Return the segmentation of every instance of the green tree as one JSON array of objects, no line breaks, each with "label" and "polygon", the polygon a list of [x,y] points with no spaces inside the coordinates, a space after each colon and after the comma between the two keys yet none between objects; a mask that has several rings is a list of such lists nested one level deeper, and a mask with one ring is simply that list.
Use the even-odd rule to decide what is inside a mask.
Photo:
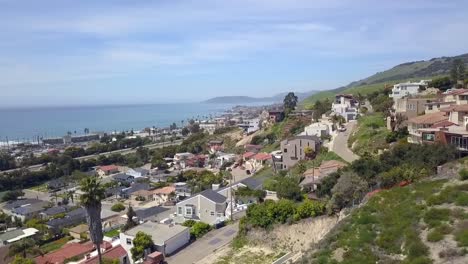
[{"label": "green tree", "polygon": [[102,206],[101,202],[105,197],[105,190],[102,186],[99,180],[95,177],[87,177],[80,182],[80,188],[83,193],[80,198],[80,203],[84,206],[87,213],[87,222],[89,227],[90,235],[92,241],[95,245],[98,255],[99,263],[102,264],[102,256],[100,246],[103,240],[102,222],[101,215],[101,210]]},{"label": "green tree", "polygon": [[36,245],[34,240],[29,238],[26,238],[14,243],[9,246],[7,257],[19,256],[25,259],[26,259],[28,254],[33,255],[37,255],[42,254],[42,253],[38,246]]},{"label": "green tree", "polygon": [[191,236],[198,238],[202,237],[203,235],[207,233],[211,230],[211,226],[209,224],[202,222],[197,222],[193,224],[190,231]]},{"label": "green tree", "polygon": [[278,182],[276,186],[276,190],[278,198],[282,198],[299,201],[302,199],[301,189],[297,181],[298,180],[293,179],[290,177],[282,177]]},{"label": "green tree", "polygon": [[13,201],[18,199],[18,197],[20,197],[24,195],[24,192],[21,190],[13,190],[15,191],[10,191],[6,192],[2,198],[2,201]]},{"label": "green tree", "polygon": [[133,246],[131,249],[132,258],[135,262],[143,258],[145,253],[146,252],[144,251],[149,249],[151,251],[154,247],[154,243],[151,236],[143,232],[139,231],[133,240]]},{"label": "green tree", "polygon": [[35,261],[32,259],[24,258],[20,256],[14,256],[16,257],[12,260],[11,264],[35,264]]},{"label": "green tree", "polygon": [[466,69],[464,61],[461,59],[455,59],[452,64],[452,68],[451,69],[450,74],[452,81],[456,83],[456,82],[460,80],[464,80],[465,76],[465,73]]},{"label": "green tree", "polygon": [[354,172],[344,172],[338,180],[336,185],[332,188],[332,197],[329,203],[328,208],[329,212],[331,212],[359,202],[361,198],[363,198],[368,189],[368,184],[363,180]]},{"label": "green tree", "polygon": [[127,215],[127,221],[123,228],[124,231],[129,229],[135,226],[136,226],[136,224],[133,219],[136,215],[136,214],[133,209],[133,207],[129,205],[128,207],[126,217]]},{"label": "green tree", "polygon": [[284,109],[286,113],[290,113],[293,109],[294,110],[297,104],[298,100],[298,98],[293,92],[289,92],[285,97],[283,101]]}]

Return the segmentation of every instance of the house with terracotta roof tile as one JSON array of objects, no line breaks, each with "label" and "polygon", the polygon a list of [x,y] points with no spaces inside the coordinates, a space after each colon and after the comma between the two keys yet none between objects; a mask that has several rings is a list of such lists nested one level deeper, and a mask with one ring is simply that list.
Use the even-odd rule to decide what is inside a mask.
[{"label": "house with terracotta roof tile", "polygon": [[[111,260],[113,261],[118,260],[118,264],[129,264],[130,260],[127,252],[121,245],[117,245],[108,249],[104,249],[104,251],[102,254],[102,259]],[[79,263],[88,264],[99,264],[99,260],[97,255],[90,257]]]},{"label": "house with terracotta roof tile", "polygon": [[99,166],[96,170],[97,174],[100,176],[104,176],[119,172],[119,167],[115,165],[107,165],[105,166]]},{"label": "house with terracotta roof tile", "polygon": [[422,135],[420,129],[429,128],[441,122],[447,121],[449,118],[446,112],[434,112],[436,113],[427,114],[411,118],[407,120],[408,126],[408,131],[409,133],[408,142],[413,143],[422,143]]}]

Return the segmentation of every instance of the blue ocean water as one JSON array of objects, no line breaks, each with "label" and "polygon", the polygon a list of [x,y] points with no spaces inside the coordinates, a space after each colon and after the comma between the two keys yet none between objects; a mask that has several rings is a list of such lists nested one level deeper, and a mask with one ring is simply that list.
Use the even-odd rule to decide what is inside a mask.
[{"label": "blue ocean water", "polygon": [[187,119],[194,118],[202,119],[207,116],[220,114],[226,110],[232,108],[234,105],[205,104],[201,103],[175,103],[173,104],[124,105],[102,106],[58,107],[18,108],[0,108],[0,141],[5,141],[6,137],[11,141],[27,141],[39,137],[47,138],[65,135],[69,131],[79,134],[83,134],[86,127],[91,131],[120,131],[133,129],[140,130],[146,127],[166,127],[174,122],[179,126],[183,119],[187,124]]}]

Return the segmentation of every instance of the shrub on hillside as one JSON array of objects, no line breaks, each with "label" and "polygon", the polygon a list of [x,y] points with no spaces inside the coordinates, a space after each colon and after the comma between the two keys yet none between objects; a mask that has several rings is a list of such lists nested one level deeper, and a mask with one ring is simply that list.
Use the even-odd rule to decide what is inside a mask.
[{"label": "shrub on hillside", "polygon": [[468,179],[468,170],[465,168],[464,168],[460,170],[459,173],[460,179],[463,180],[463,181]]},{"label": "shrub on hillside", "polygon": [[111,208],[112,211],[116,212],[120,212],[124,210],[125,210],[125,206],[121,203],[118,203],[114,204]]}]

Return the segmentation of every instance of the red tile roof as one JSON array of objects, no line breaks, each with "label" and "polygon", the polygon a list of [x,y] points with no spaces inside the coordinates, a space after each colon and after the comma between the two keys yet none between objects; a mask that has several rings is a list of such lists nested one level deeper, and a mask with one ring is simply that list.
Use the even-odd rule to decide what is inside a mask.
[{"label": "red tile roof", "polygon": [[118,170],[118,166],[114,165],[108,165],[104,166],[100,166],[99,169],[103,171],[114,171]]},{"label": "red tile roof", "polygon": [[259,153],[255,155],[254,158],[256,160],[264,161],[265,160],[271,159],[271,155],[267,153]]},{"label": "red tile roof", "polygon": [[[61,248],[53,252],[47,254],[43,256],[36,257],[35,260],[36,264],[62,264],[67,259],[89,253],[95,250],[94,244],[91,242],[84,243],[74,243],[66,244]],[[101,248],[107,249],[113,246],[108,242],[104,241],[101,245]]]},{"label": "red tile roof", "polygon": [[256,155],[255,153],[251,152],[247,152],[243,154],[243,158],[247,158],[247,159],[252,157]]},{"label": "red tile roof", "polygon": [[443,120],[445,121],[438,122],[432,125],[431,128],[441,128],[450,126],[454,125],[458,125],[454,123],[447,120]]},{"label": "red tile roof", "polygon": [[173,186],[167,186],[165,187],[156,189],[152,191],[154,195],[155,194],[169,194],[175,192],[175,187]]},{"label": "red tile roof", "polygon": [[[102,254],[102,258],[105,259],[111,259],[109,260],[119,259],[127,255],[127,253],[125,249],[120,245],[117,246],[107,250]],[[85,261],[84,263],[89,264],[98,264],[99,262],[98,257],[97,255]]]},{"label": "red tile roof", "polygon": [[94,245],[90,242],[81,244],[79,243],[73,243],[67,244],[58,250],[47,254],[43,256],[36,257],[35,260],[36,264],[62,264],[66,259],[82,255],[94,251]]}]

